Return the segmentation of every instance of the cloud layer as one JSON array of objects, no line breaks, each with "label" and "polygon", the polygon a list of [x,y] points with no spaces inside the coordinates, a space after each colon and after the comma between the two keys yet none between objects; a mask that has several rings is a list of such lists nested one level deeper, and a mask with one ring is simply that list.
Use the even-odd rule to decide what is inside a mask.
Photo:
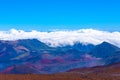
[{"label": "cloud layer", "polygon": [[91,29],[83,29],[71,31],[59,31],[45,32],[41,32],[34,30],[30,32],[26,32],[22,30],[10,29],[12,30],[6,31],[0,31],[0,40],[11,40],[26,39],[31,39],[35,38],[45,43],[54,47],[57,46],[64,45],[68,45],[66,44],[72,45],[76,42],[79,42],[85,44],[85,45],[91,43],[89,44],[93,44],[95,45],[99,44],[104,41],[110,42],[111,43],[115,45],[120,47],[120,32],[112,32],[102,31]]}]

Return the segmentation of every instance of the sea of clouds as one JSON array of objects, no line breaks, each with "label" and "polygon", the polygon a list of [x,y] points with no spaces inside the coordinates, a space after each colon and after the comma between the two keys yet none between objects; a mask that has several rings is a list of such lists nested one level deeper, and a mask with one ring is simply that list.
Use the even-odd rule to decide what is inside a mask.
[{"label": "sea of clouds", "polygon": [[88,44],[92,44],[96,45],[102,43],[104,41],[111,43],[119,47],[120,47],[120,32],[113,32],[103,31],[92,29],[86,29],[74,30],[68,31],[70,30],[57,31],[59,30],[55,31],[47,32],[42,32],[34,30],[29,32],[27,32],[23,30],[20,30],[12,29],[8,31],[0,31],[0,40],[11,40],[26,39],[32,39],[34,38],[40,40],[40,41],[45,43],[49,45],[54,47],[58,46],[67,45],[72,45],[76,42],[78,42],[82,43],[86,45]]}]

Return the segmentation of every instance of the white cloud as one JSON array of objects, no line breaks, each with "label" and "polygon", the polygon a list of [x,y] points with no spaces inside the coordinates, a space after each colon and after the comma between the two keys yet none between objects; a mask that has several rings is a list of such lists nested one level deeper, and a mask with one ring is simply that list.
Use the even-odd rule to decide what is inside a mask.
[{"label": "white cloud", "polygon": [[34,30],[30,32],[26,32],[22,30],[10,29],[12,30],[6,31],[0,31],[0,40],[11,40],[26,39],[31,39],[35,38],[47,44],[50,44],[52,46],[56,46],[69,44],[72,45],[76,42],[80,42],[81,43],[86,44],[90,43],[96,45],[104,41],[105,41],[109,42],[115,45],[120,47],[120,32],[112,32],[102,31],[91,29],[83,29],[71,31],[61,31],[45,32],[41,32]]}]

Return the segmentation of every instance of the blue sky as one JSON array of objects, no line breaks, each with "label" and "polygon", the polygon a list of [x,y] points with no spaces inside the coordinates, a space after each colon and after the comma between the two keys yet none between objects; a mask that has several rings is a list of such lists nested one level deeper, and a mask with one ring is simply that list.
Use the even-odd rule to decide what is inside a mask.
[{"label": "blue sky", "polygon": [[90,28],[106,30],[112,31],[113,30],[119,30],[120,32],[120,0],[0,0],[0,30],[7,30],[13,28],[27,30],[31,30],[33,29],[45,31],[57,29],[66,29],[71,30],[85,28]]}]

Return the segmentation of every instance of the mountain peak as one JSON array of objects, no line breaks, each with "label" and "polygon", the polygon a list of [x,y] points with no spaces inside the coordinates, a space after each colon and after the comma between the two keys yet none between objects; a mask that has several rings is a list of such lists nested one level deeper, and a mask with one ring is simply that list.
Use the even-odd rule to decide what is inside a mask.
[{"label": "mountain peak", "polygon": [[100,44],[101,45],[114,45],[108,42],[105,41]]},{"label": "mountain peak", "polygon": [[120,48],[119,48],[116,46],[110,43],[106,42],[102,42],[102,43],[96,46],[90,53],[92,55],[96,57],[105,58],[109,56],[115,55],[113,54],[117,51],[120,51]]},{"label": "mountain peak", "polygon": [[101,43],[104,44],[111,44],[105,41]]},{"label": "mountain peak", "polygon": [[96,46],[98,47],[109,48],[110,49],[111,48],[118,49],[120,48],[108,42],[105,41],[100,44]]}]

